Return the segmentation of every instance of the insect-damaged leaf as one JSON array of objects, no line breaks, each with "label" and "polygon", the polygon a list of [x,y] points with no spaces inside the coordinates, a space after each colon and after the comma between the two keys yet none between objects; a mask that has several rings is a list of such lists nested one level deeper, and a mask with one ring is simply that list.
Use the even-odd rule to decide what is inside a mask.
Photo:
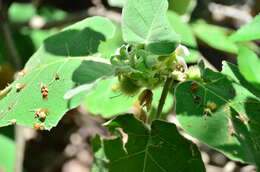
[{"label": "insect-damaged leaf", "polygon": [[[15,119],[18,124],[32,127],[36,123],[42,123],[46,129],[49,129],[57,124],[66,111],[77,106],[83,101],[85,93],[82,93],[68,100],[63,99],[65,93],[79,85],[84,84],[89,84],[93,83],[98,79],[102,77],[111,75],[113,71],[111,65],[107,63],[105,59],[94,57],[95,55],[102,56],[102,54],[97,53],[100,45],[105,44],[107,40],[113,37],[115,28],[112,22],[104,18],[98,17],[93,17],[82,21],[71,26],[52,36],[45,40],[43,44],[40,48],[27,63],[24,71],[20,77],[15,82],[11,84],[12,89],[0,102],[0,126],[11,125],[11,120]],[[40,121],[39,118],[35,118],[35,112],[40,109],[47,109],[46,118],[45,120]],[[48,88],[42,89],[43,85]]]},{"label": "insect-damaged leaf", "polygon": [[176,110],[177,118],[186,132],[196,138],[223,153],[231,159],[260,166],[260,136],[259,138],[260,122],[259,109],[260,101],[259,97],[260,93],[251,85],[245,81],[235,66],[224,62],[223,70],[220,74],[207,69],[204,70],[203,78],[205,83],[197,83],[190,81],[182,83],[176,89]]},{"label": "insect-damaged leaf", "polygon": [[[95,171],[103,171],[107,166],[107,170],[111,172],[152,172],[170,172],[174,171],[197,172],[203,172],[205,169],[199,152],[196,146],[192,143],[184,138],[179,134],[175,125],[167,122],[157,120],[153,122],[149,130],[142,122],[138,120],[132,115],[126,114],[117,117],[106,125],[112,130],[118,128],[122,128],[123,132],[124,144],[121,137],[111,140],[103,140],[103,151],[106,158],[102,162],[100,158],[99,165],[95,166]],[[94,147],[97,147],[97,141]],[[100,165],[103,164],[103,167]]]}]

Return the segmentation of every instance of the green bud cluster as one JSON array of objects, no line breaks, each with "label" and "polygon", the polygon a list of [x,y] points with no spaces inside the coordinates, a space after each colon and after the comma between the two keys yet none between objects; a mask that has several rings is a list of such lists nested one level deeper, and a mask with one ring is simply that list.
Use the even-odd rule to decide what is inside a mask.
[{"label": "green bud cluster", "polygon": [[136,95],[140,90],[142,88],[146,88],[151,90],[161,85],[165,82],[167,78],[172,77],[177,80],[181,81],[188,78],[185,73],[187,70],[187,66],[185,60],[179,55],[184,53],[183,47],[178,48],[170,54],[166,55],[157,55],[153,54],[145,49],[143,45],[134,46],[130,45],[123,45],[117,50],[115,54],[111,56],[110,62],[115,68],[116,76],[118,76],[120,90],[127,95],[132,96]]}]

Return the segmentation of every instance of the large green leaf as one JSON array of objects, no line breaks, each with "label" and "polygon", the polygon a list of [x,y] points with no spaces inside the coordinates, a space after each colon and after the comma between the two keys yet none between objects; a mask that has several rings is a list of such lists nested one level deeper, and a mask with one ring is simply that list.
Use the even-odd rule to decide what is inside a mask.
[{"label": "large green leaf", "polygon": [[233,34],[231,35],[230,39],[234,41],[244,41],[259,40],[260,38],[260,14],[258,14],[250,23],[243,26],[237,31]]},{"label": "large green leaf", "polygon": [[15,157],[16,145],[14,139],[14,127],[5,127],[0,129],[0,171],[11,172],[15,171],[14,170],[15,161]]},{"label": "large green leaf", "polygon": [[198,83],[191,81],[185,82],[179,85],[176,89],[176,110],[177,118],[186,132],[196,138],[223,153],[231,159],[260,166],[260,141],[259,132],[260,128],[259,121],[260,123],[259,109],[260,99],[259,97],[260,93],[244,80],[237,68],[233,65],[225,63],[223,69],[222,73],[217,73],[205,68],[203,80],[204,79],[205,83]]},{"label": "large green leaf", "polygon": [[260,60],[258,56],[252,51],[249,49],[245,47],[240,47],[239,50],[239,54],[238,59],[239,69],[243,76],[249,81],[257,87],[260,88]]},{"label": "large green leaf", "polygon": [[[115,78],[110,78],[102,81],[97,85],[96,90],[88,95],[86,99],[85,104],[88,110],[89,111],[93,114],[99,114],[106,118],[107,118],[120,114],[125,113],[131,109],[134,105],[135,101],[137,101],[138,97],[136,96],[131,97],[124,95],[120,92],[120,90],[113,91],[111,87],[118,85],[118,83],[117,78],[113,77]],[[153,90],[153,107],[157,107],[162,90],[162,88],[158,88],[158,89]],[[172,107],[173,97],[172,95],[169,95],[165,104],[164,111],[164,112],[168,112],[171,107]]]},{"label": "large green leaf", "polygon": [[117,117],[108,124],[109,129],[118,128],[122,128],[123,132],[127,135],[127,139],[123,142],[121,137],[110,140],[103,140],[103,150],[107,159],[105,167],[99,166],[99,170],[94,171],[101,171],[107,167],[109,172],[172,172],[176,171],[181,172],[203,172],[205,169],[200,154],[196,145],[187,140],[180,135],[175,125],[167,122],[157,120],[153,122],[149,130],[142,122],[138,120],[132,115],[126,114]]},{"label": "large green leaf", "polygon": [[[11,84],[11,90],[7,96],[0,101],[0,109],[2,110],[0,114],[0,126],[5,126],[11,124],[10,120],[16,120],[18,124],[32,127],[36,123],[43,123],[46,129],[49,129],[57,124],[66,111],[79,105],[84,99],[85,91],[69,100],[63,98],[65,93],[79,85],[84,84],[96,84],[96,81],[105,76],[111,75],[113,71],[111,65],[106,63],[106,59],[92,57],[96,55],[100,56],[98,52],[99,45],[114,36],[115,27],[113,25],[109,20],[99,17],[94,17],[82,21],[67,28],[61,32],[52,36],[45,40],[43,44],[40,48],[27,63],[25,69],[27,73],[25,76],[21,77]],[[48,109],[48,112],[45,121],[41,121],[34,117],[36,109]],[[48,91],[48,98],[43,98],[41,91],[41,85],[46,84]],[[16,89],[17,84],[26,84],[20,91]],[[57,73],[59,77],[54,78]]]},{"label": "large green leaf", "polygon": [[143,1],[137,0],[128,0],[123,10],[123,21],[122,25],[123,35],[124,41],[131,44],[144,44],[146,47],[146,49],[156,54],[167,54],[172,52],[176,47],[176,45],[179,41],[179,37],[171,27],[168,21],[166,14],[168,6],[167,0],[141,0]]},{"label": "large green leaf", "polygon": [[193,30],[195,34],[198,38],[209,46],[215,49],[226,52],[236,54],[238,50],[236,44],[232,42],[232,41],[228,39],[228,35],[232,32],[229,29],[222,27],[208,24],[203,21],[198,21],[192,25]]}]

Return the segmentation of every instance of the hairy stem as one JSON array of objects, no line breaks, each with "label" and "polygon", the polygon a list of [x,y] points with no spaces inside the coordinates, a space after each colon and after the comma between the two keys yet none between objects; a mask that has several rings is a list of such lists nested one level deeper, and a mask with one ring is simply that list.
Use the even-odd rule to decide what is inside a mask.
[{"label": "hairy stem", "polygon": [[158,109],[157,107],[156,119],[160,119],[161,118],[161,114],[163,109],[163,107],[165,103],[166,98],[171,87],[173,83],[174,79],[172,78],[167,78],[166,82],[165,82],[161,96],[159,102]]}]

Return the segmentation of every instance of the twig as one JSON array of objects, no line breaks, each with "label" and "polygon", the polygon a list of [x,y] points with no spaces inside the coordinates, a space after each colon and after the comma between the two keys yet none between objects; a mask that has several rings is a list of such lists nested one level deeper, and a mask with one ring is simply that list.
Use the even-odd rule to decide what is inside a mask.
[{"label": "twig", "polygon": [[163,109],[163,107],[165,103],[166,98],[171,87],[173,83],[174,79],[172,78],[167,78],[166,82],[165,82],[161,96],[159,102],[158,109],[157,107],[156,119],[160,119],[161,118],[161,114]]}]

